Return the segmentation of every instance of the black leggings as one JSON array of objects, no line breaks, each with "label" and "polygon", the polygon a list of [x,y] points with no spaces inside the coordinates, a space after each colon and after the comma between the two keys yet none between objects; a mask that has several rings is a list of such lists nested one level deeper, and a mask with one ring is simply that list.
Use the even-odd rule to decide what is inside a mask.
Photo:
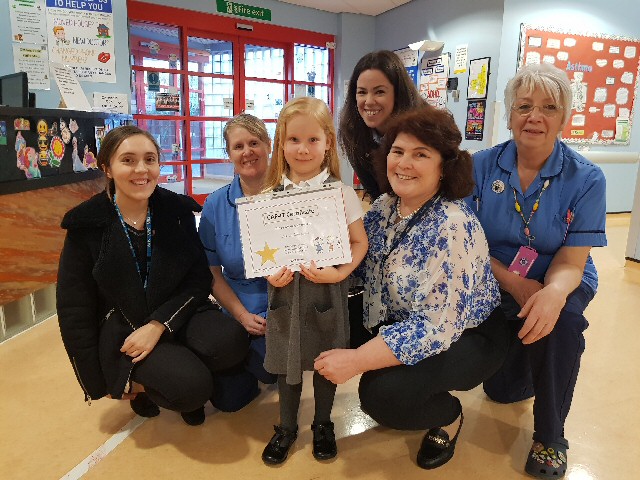
[{"label": "black leggings", "polygon": [[[475,388],[499,369],[503,362],[508,348],[508,332],[505,318],[501,308],[496,308],[486,321],[477,327],[465,330],[459,340],[453,343],[448,350],[423,360],[414,365],[401,365],[367,372],[362,375],[359,387],[359,393],[362,409],[381,425],[400,430],[423,430],[447,425],[453,422],[459,414],[458,400],[450,394],[451,390],[469,390]],[[352,329],[362,329],[353,337],[364,339],[363,328],[360,321],[359,325],[352,324]]]},{"label": "black leggings", "polygon": [[175,339],[168,335],[164,335],[149,355],[133,368],[131,379],[143,385],[151,400],[163,408],[183,412],[192,411],[204,405],[214,394],[214,375],[223,374],[244,360],[249,348],[249,337],[240,323],[224,315],[218,310],[209,309],[195,314],[177,334]]}]

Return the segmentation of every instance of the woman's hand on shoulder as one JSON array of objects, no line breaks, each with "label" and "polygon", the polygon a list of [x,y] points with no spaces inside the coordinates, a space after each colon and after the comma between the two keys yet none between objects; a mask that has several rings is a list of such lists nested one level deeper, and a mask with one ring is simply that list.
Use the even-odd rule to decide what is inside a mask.
[{"label": "woman's hand on shoulder", "polygon": [[531,295],[518,314],[518,317],[526,319],[521,329],[518,333],[518,337],[522,340],[523,344],[529,344],[533,343],[547,335],[552,331],[566,302],[566,296],[553,285],[548,285]]},{"label": "woman's hand on shoulder", "polygon": [[237,319],[243,326],[248,333],[252,335],[260,336],[265,335],[266,329],[266,319],[258,315],[252,313],[248,311],[244,311]]},{"label": "woman's hand on shoulder", "polygon": [[132,362],[135,364],[147,357],[155,347],[166,327],[156,320],[152,320],[132,333],[125,339],[120,351],[133,358]]},{"label": "woman's hand on shoulder", "polygon": [[292,281],[294,277],[294,273],[289,268],[285,267],[281,267],[276,273],[265,277],[268,282],[274,287],[281,288],[287,285]]},{"label": "woman's hand on shoulder", "polygon": [[314,283],[336,283],[341,281],[345,278],[336,267],[328,267],[318,268],[313,260],[308,268],[300,263],[301,275],[308,280]]}]

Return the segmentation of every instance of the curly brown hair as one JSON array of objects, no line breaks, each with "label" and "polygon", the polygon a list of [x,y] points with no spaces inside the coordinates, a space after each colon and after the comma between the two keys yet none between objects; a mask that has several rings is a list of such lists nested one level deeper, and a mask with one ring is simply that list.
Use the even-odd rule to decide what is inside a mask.
[{"label": "curly brown hair", "polygon": [[471,156],[468,151],[459,149],[462,138],[460,131],[456,125],[452,114],[448,111],[430,107],[416,109],[403,113],[394,118],[390,121],[382,143],[376,154],[376,162],[386,165],[387,156],[397,136],[402,133],[413,136],[424,144],[438,151],[442,157],[442,178],[439,192],[445,198],[451,200],[461,199],[471,194],[474,186]]}]

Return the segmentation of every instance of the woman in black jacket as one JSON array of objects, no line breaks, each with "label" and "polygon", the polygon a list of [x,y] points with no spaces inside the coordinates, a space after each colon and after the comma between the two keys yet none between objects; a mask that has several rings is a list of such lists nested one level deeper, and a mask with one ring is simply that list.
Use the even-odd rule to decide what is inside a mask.
[{"label": "woman in black jacket", "polygon": [[[159,414],[159,406],[180,412],[187,423],[197,425],[204,421],[204,405],[213,395],[214,376],[241,363],[248,351],[249,340],[242,326],[214,309],[208,299],[212,281],[205,255],[197,234],[193,212],[201,209],[193,199],[158,187],[160,148],[150,133],[133,126],[115,128],[104,137],[97,163],[107,176],[108,188],[68,212],[61,223],[67,233],[60,261],[57,290],[57,309],[62,339],[87,401],[105,397],[131,400],[132,409],[140,415],[150,417]],[[236,392],[239,409],[254,397],[256,392],[243,392],[241,387]]]}]

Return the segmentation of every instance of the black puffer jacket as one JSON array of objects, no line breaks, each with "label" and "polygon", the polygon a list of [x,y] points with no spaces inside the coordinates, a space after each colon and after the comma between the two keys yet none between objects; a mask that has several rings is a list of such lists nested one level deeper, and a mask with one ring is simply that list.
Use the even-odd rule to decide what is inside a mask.
[{"label": "black puffer jacket", "polygon": [[132,368],[131,359],[118,351],[128,333],[154,319],[164,324],[169,335],[180,329],[196,310],[207,303],[212,280],[205,255],[196,230],[193,212],[202,209],[192,198],[157,187],[150,199],[152,214],[152,255],[147,288],[145,292],[126,236],[112,204],[105,192],[96,195],[68,212],[63,219],[62,226],[67,232],[59,266],[57,292],[57,311],[62,338],[76,374],[88,400],[100,398],[109,393],[117,397],[122,392]]}]

